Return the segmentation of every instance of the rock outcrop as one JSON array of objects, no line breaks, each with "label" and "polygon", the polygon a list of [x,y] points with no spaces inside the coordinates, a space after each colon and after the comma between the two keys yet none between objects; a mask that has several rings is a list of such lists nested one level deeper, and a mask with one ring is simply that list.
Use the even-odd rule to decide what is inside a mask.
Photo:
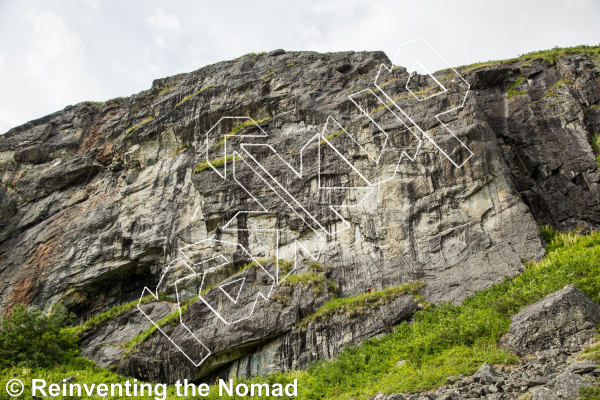
[{"label": "rock outcrop", "polygon": [[580,397],[580,389],[596,385],[600,382],[600,370],[595,363],[584,359],[584,354],[558,350],[538,351],[535,357],[525,358],[519,366],[511,367],[500,366],[496,368],[485,362],[473,376],[449,377],[448,384],[438,388],[435,392],[408,394],[392,394],[388,396],[379,393],[368,400],[464,400],[471,399],[504,400],[526,399],[537,400],[552,400],[575,399]]},{"label": "rock outcrop", "polygon": [[[166,344],[164,335],[156,335],[137,348],[119,364],[117,371],[121,374],[154,381],[174,382],[178,379],[201,380],[213,383],[215,376],[241,376],[248,377],[306,367],[313,361],[333,358],[343,350],[345,346],[359,344],[364,339],[382,333],[387,333],[395,325],[411,316],[419,308],[414,294],[401,293],[389,302],[380,302],[356,311],[353,315],[341,312],[315,322],[302,321],[313,314],[330,298],[331,292],[322,283],[280,287],[274,295],[273,302],[258,302],[252,318],[233,325],[226,325],[199,301],[189,307],[184,315],[184,323],[203,343],[213,354],[197,368],[174,346]],[[200,353],[201,348],[190,336],[186,327],[179,325],[166,331],[172,341],[181,347],[194,362],[199,361],[206,353]],[[220,289],[214,288],[210,291],[217,294]],[[164,364],[165,359],[170,360],[168,365]]]},{"label": "rock outcrop", "polygon": [[[98,366],[106,368],[118,365],[126,349],[122,345],[126,343],[141,333],[148,328],[148,320],[134,307],[123,315],[108,322],[89,332],[85,332],[81,335],[80,348],[82,355],[91,360]],[[144,312],[157,320],[159,320],[176,311],[176,304],[165,302],[157,302],[155,303],[139,305]]]},{"label": "rock outcrop", "polygon": [[571,284],[562,289],[547,296],[538,302],[525,308],[512,317],[512,323],[507,334],[502,341],[510,350],[521,356],[553,348],[563,348],[577,350],[591,340],[597,333],[597,327],[600,322],[600,305],[587,297],[578,289]]},{"label": "rock outcrop", "polygon": [[548,400],[575,399],[580,396],[580,389],[600,384],[600,370],[593,359],[598,359],[600,348],[597,341],[593,342],[598,332],[596,328],[600,318],[600,305],[588,298],[572,284],[547,296],[538,302],[525,308],[513,316],[509,332],[501,341],[517,354],[523,356],[520,365],[513,367],[500,366],[496,369],[486,361],[473,376],[448,377],[448,384],[438,388],[435,393],[376,395],[368,400],[459,400],[472,399],[505,400],[521,398],[529,398],[533,400]]},{"label": "rock outcrop", "polygon": [[[596,59],[580,55],[561,58],[553,67],[538,61],[459,68],[472,89],[463,107],[437,120],[439,112],[461,105],[460,79],[444,70],[434,74],[448,89],[448,93],[425,100],[424,94],[439,90],[428,75],[411,77],[413,96],[406,89],[408,74],[404,68],[395,68],[383,84],[387,93],[415,118],[435,143],[412,133],[374,97],[359,99],[369,118],[351,102],[348,95],[373,86],[381,64],[391,64],[383,52],[348,52],[328,54],[277,51],[261,55],[248,55],[154,82],[150,89],[128,98],[113,99],[100,104],[85,102],[15,128],[0,137],[0,313],[9,312],[18,302],[39,308],[59,301],[83,319],[139,297],[146,287],[155,289],[168,265],[180,257],[209,260],[211,250],[197,249],[186,255],[180,249],[209,238],[245,247],[253,256],[266,261],[278,250],[281,258],[300,260],[294,274],[307,273],[309,257],[295,245],[310,247],[315,241],[310,224],[295,213],[302,207],[329,231],[318,262],[328,268],[327,278],[343,297],[417,281],[427,283],[421,293],[427,300],[459,302],[476,291],[521,273],[524,260],[538,260],[544,253],[537,220],[561,229],[578,226],[600,229],[600,176],[591,141],[600,126],[600,68]],[[251,359],[268,360],[267,365],[293,353],[291,368],[338,352],[337,340],[350,344],[385,331],[384,325],[402,320],[413,306],[400,302],[369,314],[360,327],[342,321],[338,333],[320,330],[316,325],[298,330],[293,326],[329,299],[329,292],[298,286],[278,301],[258,301],[255,317],[227,329],[202,300],[194,302],[183,315],[195,336],[209,345],[212,354],[200,368],[193,366],[170,342],[182,343],[189,353],[202,358],[203,351],[180,324],[169,331],[170,339],[158,332],[123,360],[118,370],[141,378],[203,376],[219,372],[254,376]],[[267,143],[244,160],[250,166],[231,179],[232,160],[221,159],[227,148],[241,150],[241,140],[248,144]],[[314,135],[332,127],[330,115],[371,152],[383,152],[378,164],[338,130],[326,136],[338,153]],[[360,202],[359,191],[323,191],[317,175],[322,167],[323,184],[334,187],[388,179]],[[444,156],[440,150],[456,139],[445,128],[449,128],[474,155],[459,169],[449,159],[467,159],[460,151]],[[218,280],[228,279],[250,261],[239,251],[232,252]],[[284,191],[264,184],[269,172],[299,204],[293,212],[283,200]],[[226,122],[211,131],[226,116],[252,116],[259,126]],[[205,288],[188,281],[182,302],[192,298]],[[282,160],[296,168],[303,162],[302,178],[294,175]],[[89,339],[91,348],[98,347],[105,332]],[[161,281],[162,287],[172,288],[177,276]],[[332,204],[350,205],[336,214],[328,206]],[[334,163],[326,160],[340,156],[348,162]],[[214,161],[218,173],[206,165],[205,159]],[[506,95],[509,83],[519,95]],[[262,128],[269,138],[252,136]],[[277,281],[271,293],[283,290]],[[414,160],[399,156],[417,153]],[[233,219],[235,230],[224,226]],[[371,117],[387,134],[374,127]],[[350,228],[340,231],[344,219]]]}]

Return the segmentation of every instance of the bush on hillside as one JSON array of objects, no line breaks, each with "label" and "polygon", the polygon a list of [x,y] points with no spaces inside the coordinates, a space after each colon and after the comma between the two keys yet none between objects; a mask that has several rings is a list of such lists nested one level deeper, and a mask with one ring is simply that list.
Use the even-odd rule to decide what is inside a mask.
[{"label": "bush on hillside", "polygon": [[11,315],[0,320],[0,369],[18,365],[33,367],[49,367],[67,360],[77,352],[77,336],[69,330],[61,329],[75,320],[74,313],[68,313],[63,307],[54,307],[44,313],[40,310],[29,310],[21,304],[15,307]]}]

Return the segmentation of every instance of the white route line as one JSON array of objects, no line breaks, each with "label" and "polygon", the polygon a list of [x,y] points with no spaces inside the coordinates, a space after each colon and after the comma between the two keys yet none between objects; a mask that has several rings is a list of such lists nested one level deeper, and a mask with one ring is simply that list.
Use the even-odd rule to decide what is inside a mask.
[{"label": "white route line", "polygon": [[[201,347],[208,353],[199,361],[194,361],[191,356],[186,353],[172,338],[168,336],[154,320],[148,315],[144,311],[140,306],[142,305],[142,299],[146,296],[146,292],[153,296],[159,302],[159,292],[161,284],[171,266],[180,261],[188,268],[190,267],[180,258],[177,258],[169,263],[160,279],[156,289],[156,293],[152,292],[148,287],[144,287],[143,291],[137,306],[138,310],[174,345],[192,364],[197,367],[202,364],[211,353],[211,352],[203,343],[200,339],[195,336],[188,327],[184,324],[181,311],[181,307],[177,285],[178,284],[174,283],[175,287],[178,311],[181,325],[186,329],[192,339],[196,340]],[[192,274],[195,271],[191,270]]]},{"label": "white route line", "polygon": [[[245,281],[245,277],[238,279],[231,282],[229,282],[219,286],[219,289],[235,304],[237,304],[237,300],[238,300],[242,290]],[[224,290],[224,287],[229,286],[242,280],[242,284],[241,284],[235,299],[232,298],[228,292]]]},{"label": "white route line", "polygon": [[[460,105],[434,116],[440,123],[460,144],[470,155],[459,165],[409,116],[378,84],[380,73],[385,68],[389,73],[393,73],[393,66],[389,68],[382,63],[375,79],[375,85],[398,110],[440,151],[456,168],[461,168],[473,155],[472,151],[447,127],[439,117],[444,114],[463,108],[470,89],[470,85],[432,46],[423,38],[418,38],[400,45],[396,55],[395,60],[397,59],[402,47],[420,40],[424,42],[460,79],[467,87],[465,94]],[[426,69],[416,60],[412,68],[418,63],[437,84],[444,90],[428,97],[420,100],[408,87],[412,71],[409,71],[409,78],[405,87],[420,102],[441,94],[447,92],[447,89]]]},{"label": "white route line", "polygon": [[[223,136],[223,152],[224,168],[222,174],[209,160],[210,151],[209,136],[222,121],[229,119],[240,119],[252,122],[261,133],[256,135],[240,135],[236,137],[268,138],[267,134],[255,120],[247,116],[224,116],[206,132],[206,163],[223,179],[227,179],[227,163],[233,162],[233,179],[254,201],[260,207],[259,211],[239,211],[221,227],[224,231],[271,232],[275,235],[275,277],[240,244],[213,239],[205,239],[179,249],[180,257],[170,262],[159,280],[155,293],[145,287],[137,307],[172,344],[197,367],[204,362],[211,352],[193,333],[183,322],[178,285],[183,281],[201,274],[202,278],[198,298],[226,325],[231,325],[247,319],[251,317],[259,299],[268,300],[275,285],[280,285],[296,268],[298,252],[302,249],[312,260],[318,260],[325,244],[325,237],[342,231],[352,226],[336,209],[358,207],[374,191],[374,187],[388,181],[394,177],[404,156],[414,162],[422,144],[422,139],[390,107],[392,105],[438,149],[455,167],[460,168],[474,155],[459,138],[440,120],[440,116],[464,107],[470,86],[466,80],[421,37],[400,45],[395,60],[403,46],[422,40],[467,86],[464,98],[459,106],[435,115],[436,118],[470,154],[459,166],[392,98],[377,84],[383,68],[393,75],[393,65],[389,68],[382,63],[373,84],[389,101],[389,107],[371,88],[352,94],[348,97],[356,106],[385,136],[379,155],[375,156],[368,151],[330,115],[321,132],[312,136],[300,151],[300,169],[296,169],[289,163],[270,145],[266,143],[253,144],[241,143],[239,147],[241,151],[233,150],[228,154],[228,139],[236,134],[230,133]],[[207,275],[231,261],[221,254],[195,264],[186,252],[193,247],[205,243],[215,243],[238,247],[273,280],[266,296],[260,290],[256,295],[249,314],[234,321],[227,321],[202,294]],[[305,150],[317,139],[317,190],[342,190],[366,192],[357,204],[328,206],[340,219],[344,228],[331,232],[292,195],[253,155],[251,150],[255,148],[268,148],[299,179],[303,178],[303,158]],[[248,215],[269,213],[267,209],[257,198],[236,176],[236,166],[243,164],[260,179],[316,236],[319,243],[317,252],[308,249],[296,238],[293,244],[294,256],[293,269],[280,279],[279,255],[280,239],[280,229],[266,228],[243,229],[232,226],[240,214]],[[412,155],[406,150],[402,150],[392,175],[385,180],[369,180],[332,144],[325,134],[329,124],[335,124],[364,152],[371,161],[378,165],[388,143],[389,135],[354,98],[365,93],[371,94],[417,139],[418,144]],[[170,268],[177,262],[182,262],[189,274],[172,282],[175,289],[181,324],[207,353],[201,360],[196,362],[145,313],[140,306],[143,297],[147,291],[158,300],[160,287]],[[321,185],[321,142],[329,146],[365,182],[367,186],[349,187],[327,187]],[[218,288],[236,305],[246,284],[245,276],[230,282],[222,283]],[[411,70],[405,88],[420,102],[448,92],[447,88],[432,75],[419,61],[415,60],[412,69],[418,64],[443,90],[421,100],[408,87],[411,77]],[[193,268],[201,268],[203,264],[222,257],[222,263],[197,273]],[[235,299],[223,288],[241,282]],[[275,183],[274,187],[264,176],[248,163],[247,159],[251,159],[269,179]],[[307,221],[306,216],[317,225],[318,229],[313,228]],[[287,199],[282,196],[275,186],[284,192]],[[198,206],[192,219],[196,217],[200,206]]]}]

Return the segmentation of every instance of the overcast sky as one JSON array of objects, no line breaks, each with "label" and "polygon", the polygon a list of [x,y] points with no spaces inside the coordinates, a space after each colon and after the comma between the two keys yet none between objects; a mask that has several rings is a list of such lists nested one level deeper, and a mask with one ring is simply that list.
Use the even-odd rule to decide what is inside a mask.
[{"label": "overcast sky", "polygon": [[596,45],[600,43],[600,0],[506,0],[502,1],[398,0],[270,1],[208,1],[46,0],[16,1],[0,0],[0,132],[85,100],[103,101],[120,96],[127,96],[149,88],[154,79],[194,70],[211,63],[235,58],[246,53],[278,49],[329,52],[349,50],[384,50],[392,59],[399,44],[422,36],[454,67],[480,61],[510,58],[530,51],[583,44]]}]

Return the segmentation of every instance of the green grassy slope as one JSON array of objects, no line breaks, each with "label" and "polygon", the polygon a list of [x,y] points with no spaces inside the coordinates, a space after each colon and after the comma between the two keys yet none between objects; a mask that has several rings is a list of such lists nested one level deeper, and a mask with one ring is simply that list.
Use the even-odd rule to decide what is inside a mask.
[{"label": "green grassy slope", "polygon": [[[545,227],[541,229],[548,242],[546,258],[538,263],[529,263],[525,271],[517,277],[480,292],[460,305],[443,304],[417,311],[415,323],[403,323],[396,327],[395,332],[384,337],[366,341],[360,346],[347,349],[333,361],[324,361],[314,364],[306,371],[298,371],[253,379],[248,382],[275,382],[288,383],[298,378],[299,399],[365,399],[376,393],[411,392],[428,389],[444,384],[445,378],[451,375],[471,374],[485,361],[497,364],[511,364],[518,361],[517,357],[496,347],[497,340],[508,329],[511,314],[570,283],[574,284],[595,301],[600,301],[600,232],[581,236],[574,233],[559,233]],[[123,382],[127,379],[93,366],[82,358],[74,358],[68,363],[51,368],[32,370],[18,365],[0,372],[0,389],[13,377],[45,377],[54,383],[67,376],[74,376],[78,383]],[[219,398],[214,387],[209,398]],[[401,359],[406,361],[402,366],[395,366]],[[174,386],[168,389],[173,394]]]}]

